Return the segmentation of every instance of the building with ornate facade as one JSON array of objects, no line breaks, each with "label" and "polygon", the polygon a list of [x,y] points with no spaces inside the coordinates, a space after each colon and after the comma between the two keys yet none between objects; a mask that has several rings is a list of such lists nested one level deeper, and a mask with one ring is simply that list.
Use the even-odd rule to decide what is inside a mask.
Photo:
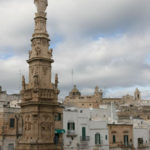
[{"label": "building with ornate facade", "polygon": [[133,148],[133,126],[132,124],[122,123],[114,123],[112,124],[108,124],[109,136],[109,146],[110,150],[114,150],[119,148],[122,149],[132,150]]},{"label": "building with ornate facade", "polygon": [[95,108],[99,108],[100,105],[110,105],[112,103],[116,105],[118,107],[123,104],[129,104],[141,101],[141,95],[139,90],[137,88],[135,91],[134,96],[128,95],[122,96],[124,97],[116,98],[109,98],[103,97],[103,92],[100,88],[100,91],[97,85],[93,94],[94,95],[85,96],[81,95],[81,92],[77,88],[75,84],[73,88],[69,93],[69,95],[65,97],[64,104],[64,105],[69,106],[71,106],[83,108],[91,108],[89,107]]}]

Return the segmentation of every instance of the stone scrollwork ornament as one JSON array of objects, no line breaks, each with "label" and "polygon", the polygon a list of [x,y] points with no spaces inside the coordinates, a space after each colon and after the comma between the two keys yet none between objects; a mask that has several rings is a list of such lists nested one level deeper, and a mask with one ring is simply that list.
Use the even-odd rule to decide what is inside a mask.
[{"label": "stone scrollwork ornament", "polygon": [[41,12],[45,12],[46,9],[48,5],[48,1],[46,0],[34,0],[34,2],[37,8],[37,12],[40,13]]}]

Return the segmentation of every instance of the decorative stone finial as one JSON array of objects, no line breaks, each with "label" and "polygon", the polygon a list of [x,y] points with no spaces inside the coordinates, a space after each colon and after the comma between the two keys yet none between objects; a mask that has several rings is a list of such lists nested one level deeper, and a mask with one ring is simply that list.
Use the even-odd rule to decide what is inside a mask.
[{"label": "decorative stone finial", "polygon": [[22,90],[25,90],[25,78],[23,74],[22,79]]},{"label": "decorative stone finial", "polygon": [[55,88],[59,87],[58,86],[58,74],[56,74],[55,77]]},{"label": "decorative stone finial", "polygon": [[34,2],[37,8],[37,12],[40,13],[41,12],[45,12],[46,9],[48,5],[48,1],[46,0],[34,0]]},{"label": "decorative stone finial", "polygon": [[135,100],[141,100],[141,94],[138,88],[137,87],[134,93]]},{"label": "decorative stone finial", "polygon": [[95,88],[95,92],[99,92],[99,87],[97,85]]}]

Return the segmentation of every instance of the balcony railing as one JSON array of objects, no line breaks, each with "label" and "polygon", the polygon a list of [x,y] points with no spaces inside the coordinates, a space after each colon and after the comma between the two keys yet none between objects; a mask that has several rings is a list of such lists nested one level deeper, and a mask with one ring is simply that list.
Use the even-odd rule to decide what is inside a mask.
[{"label": "balcony railing", "polygon": [[121,144],[120,147],[123,148],[132,148],[133,146],[133,144]]},{"label": "balcony railing", "polygon": [[75,130],[68,130],[67,133],[68,138],[70,136],[77,136],[77,133],[76,135]]},{"label": "balcony railing", "polygon": [[138,149],[148,148],[149,146],[149,144],[147,143],[143,143],[145,144],[138,144]]},{"label": "balcony railing", "polygon": [[88,149],[89,146],[88,142],[83,143],[83,142],[79,144],[79,148],[82,149]]},{"label": "balcony railing", "polygon": [[80,141],[89,141],[90,139],[90,137],[88,136],[80,136]]}]

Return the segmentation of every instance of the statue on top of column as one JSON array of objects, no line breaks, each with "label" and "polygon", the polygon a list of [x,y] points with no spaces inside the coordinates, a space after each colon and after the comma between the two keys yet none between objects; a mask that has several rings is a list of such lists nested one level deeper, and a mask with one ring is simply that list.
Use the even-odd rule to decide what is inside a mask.
[{"label": "statue on top of column", "polygon": [[45,12],[46,9],[48,5],[48,1],[46,0],[34,0],[34,2],[37,8],[37,12],[39,13],[40,12]]}]

